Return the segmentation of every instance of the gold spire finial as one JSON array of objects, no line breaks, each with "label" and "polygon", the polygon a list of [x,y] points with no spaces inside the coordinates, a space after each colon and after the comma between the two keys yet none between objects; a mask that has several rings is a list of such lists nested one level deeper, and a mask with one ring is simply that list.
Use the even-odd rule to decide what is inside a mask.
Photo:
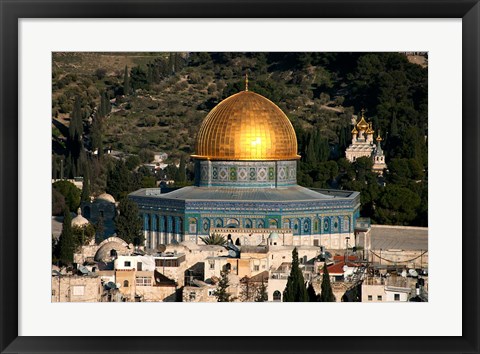
[{"label": "gold spire finial", "polygon": [[248,91],[248,72],[246,72],[245,77],[245,91]]},{"label": "gold spire finial", "polygon": [[379,128],[378,133],[376,140],[377,142],[381,142],[383,140],[380,135],[380,130]]},{"label": "gold spire finial", "polygon": [[365,110],[363,107],[361,110],[361,116],[363,119],[365,111]]}]

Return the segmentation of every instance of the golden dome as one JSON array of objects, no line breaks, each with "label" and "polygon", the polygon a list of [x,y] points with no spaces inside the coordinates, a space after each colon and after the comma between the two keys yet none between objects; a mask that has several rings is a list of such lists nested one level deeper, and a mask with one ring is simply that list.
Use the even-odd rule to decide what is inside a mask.
[{"label": "golden dome", "polygon": [[297,141],[295,132],[291,123],[287,117],[279,107],[265,97],[250,91],[242,91],[227,98],[221,102],[207,115],[200,128],[197,138],[195,158],[215,160],[289,160],[301,158],[297,153]]},{"label": "golden dome", "polygon": [[353,134],[357,134],[358,132],[356,128],[355,127],[354,125],[352,132],[351,130],[352,135]]},{"label": "golden dome", "polygon": [[358,122],[357,127],[358,129],[362,131],[366,130],[369,126],[368,124],[365,120],[363,114],[362,115],[361,120]]},{"label": "golden dome", "polygon": [[368,134],[374,134],[374,130],[372,128],[372,124],[370,121],[369,126],[366,132]]}]

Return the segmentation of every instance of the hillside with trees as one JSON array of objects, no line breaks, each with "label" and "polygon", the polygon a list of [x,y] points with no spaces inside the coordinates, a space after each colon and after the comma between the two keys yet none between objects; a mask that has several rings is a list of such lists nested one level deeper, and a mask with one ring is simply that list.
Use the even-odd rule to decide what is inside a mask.
[{"label": "hillside with trees", "polygon": [[[54,53],[52,72],[52,178],[81,176],[88,180],[90,193],[108,192],[118,199],[137,188],[154,186],[159,179],[173,179],[179,187],[193,182],[193,169],[189,154],[194,153],[196,134],[202,121],[209,111],[224,98],[243,89],[245,72],[249,74],[249,89],[265,96],[277,104],[289,117],[297,134],[300,155],[298,183],[307,187],[347,189],[361,191],[363,216],[371,217],[374,223],[427,226],[428,178],[428,156],[427,145],[428,123],[428,69],[410,62],[401,53],[206,53]],[[356,115],[365,108],[365,116],[382,135],[388,170],[381,182],[371,170],[370,159],[358,159],[353,165],[344,158],[345,148],[351,143],[352,115]],[[160,174],[155,174],[140,165],[153,161],[153,152],[161,152],[169,154],[168,167]]]}]

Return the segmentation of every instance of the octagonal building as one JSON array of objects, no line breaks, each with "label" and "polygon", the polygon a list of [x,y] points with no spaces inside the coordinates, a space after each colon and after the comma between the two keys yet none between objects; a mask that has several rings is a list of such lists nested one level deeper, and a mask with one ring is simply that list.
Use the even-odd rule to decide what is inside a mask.
[{"label": "octagonal building", "polygon": [[195,185],[164,193],[156,188],[138,190],[128,196],[138,204],[144,222],[145,246],[152,249],[159,245],[187,241],[203,243],[201,238],[215,232],[226,235],[237,245],[252,245],[265,244],[270,233],[275,229],[281,245],[322,245],[329,249],[344,249],[349,238],[353,244],[355,219],[359,217],[360,197],[358,192],[334,190],[314,190],[298,186],[296,180],[298,155],[296,134],[289,119],[277,105],[259,94],[246,90],[224,99],[207,115],[198,132],[195,153],[192,157],[195,162]]}]

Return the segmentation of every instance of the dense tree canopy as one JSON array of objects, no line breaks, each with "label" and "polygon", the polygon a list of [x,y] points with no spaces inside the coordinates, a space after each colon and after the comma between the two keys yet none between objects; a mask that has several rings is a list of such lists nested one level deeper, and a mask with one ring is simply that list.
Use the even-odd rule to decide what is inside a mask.
[{"label": "dense tree canopy", "polygon": [[[104,54],[96,59],[110,58],[108,62],[96,63],[98,71],[90,68],[82,73],[82,65],[77,65],[74,73],[71,65],[58,65],[54,71],[52,113],[55,125],[52,134],[54,153],[52,176],[59,177],[59,161],[63,159],[65,177],[84,176],[90,172],[90,193],[109,192],[118,200],[137,188],[155,186],[160,178],[174,179],[177,186],[189,185],[193,179],[193,168],[188,156],[194,152],[196,134],[204,116],[222,99],[245,88],[244,75],[248,71],[250,89],[271,99],[287,114],[296,132],[301,159],[298,166],[298,183],[307,187],[347,189],[361,191],[362,215],[371,217],[373,222],[428,226],[428,68],[412,63],[402,53],[310,53],[306,52],[240,53],[132,53],[128,61],[116,61]],[[351,142],[352,115],[357,113],[365,108],[365,116],[384,139],[382,145],[389,169],[381,179],[370,171],[371,162],[361,159],[352,164],[344,160],[344,150]],[[137,172],[138,165],[152,161],[153,151],[166,151],[172,157],[162,176]],[[413,201],[412,207],[397,211],[400,204],[391,202],[395,189],[387,189],[388,185],[405,188],[417,194],[421,202]],[[124,166],[102,155],[103,149],[110,146],[131,157]],[[71,59],[68,55],[53,55],[56,62]],[[96,150],[98,155],[87,158],[88,152]],[[121,55],[112,53],[114,59]]]}]

